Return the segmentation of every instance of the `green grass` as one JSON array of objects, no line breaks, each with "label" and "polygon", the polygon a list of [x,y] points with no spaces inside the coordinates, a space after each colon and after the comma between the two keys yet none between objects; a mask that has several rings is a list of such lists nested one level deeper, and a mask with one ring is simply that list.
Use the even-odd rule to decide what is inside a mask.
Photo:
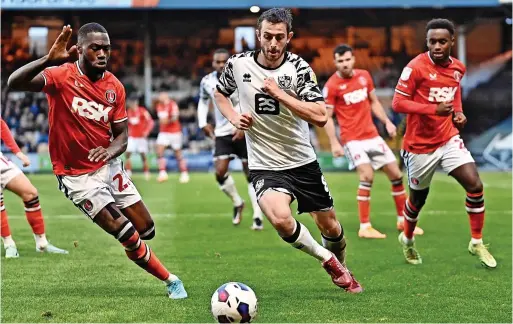
[{"label": "green grass", "polygon": [[[259,298],[259,322],[511,322],[512,289],[512,250],[511,173],[485,173],[487,214],[484,236],[499,264],[496,270],[485,269],[466,250],[469,240],[468,218],[464,209],[464,191],[452,179],[440,174],[436,175],[428,202],[423,210],[419,223],[427,233],[416,241],[425,264],[414,267],[405,263],[397,238],[395,211],[388,181],[381,175],[377,176],[372,194],[372,220],[374,226],[388,235],[387,239],[378,241],[364,240],[357,237],[358,221],[356,210],[357,176],[349,173],[328,173],[326,176],[348,239],[348,264],[365,289],[362,295],[350,295],[335,287],[326,273],[314,259],[292,248],[282,241],[266,221],[264,232],[254,232],[249,229],[251,222],[248,209],[241,225],[236,228],[231,225],[231,204],[219,190],[212,174],[192,174],[190,184],[179,185],[174,176],[165,184],[144,181],[141,176],[135,176],[135,181],[156,222],[157,236],[149,244],[163,263],[183,280],[190,298],[176,302],[167,298],[164,285],[129,261],[118,243],[79,212],[58,190],[55,178],[49,175],[38,175],[29,177],[39,190],[50,240],[57,246],[71,250],[69,256],[36,254],[30,229],[24,217],[21,201],[10,193],[4,194],[11,226],[21,257],[14,260],[2,260],[1,321],[9,322],[214,322],[210,313],[210,297],[217,287],[228,281],[241,281],[252,287]],[[234,177],[242,195],[247,198],[247,185],[240,173]],[[315,225],[308,215],[300,215],[299,219],[319,238]]]}]

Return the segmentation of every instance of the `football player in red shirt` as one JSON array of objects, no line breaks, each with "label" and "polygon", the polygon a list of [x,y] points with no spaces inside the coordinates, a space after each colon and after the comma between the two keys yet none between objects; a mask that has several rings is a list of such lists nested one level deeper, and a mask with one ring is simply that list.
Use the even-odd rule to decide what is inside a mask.
[{"label": "football player in red shirt", "polygon": [[[6,251],[5,258],[15,258],[19,257],[16,245],[12,238],[7,215],[3,199],[3,190],[6,189],[18,195],[24,202],[26,217],[32,229],[36,243],[36,251],[51,253],[68,254],[68,251],[56,247],[48,242],[45,233],[45,225],[40,204],[37,190],[30,181],[17,166],[0,152],[0,187],[2,191],[0,194],[1,236]],[[30,166],[30,161],[26,155],[22,153],[19,147],[15,141],[7,125],[3,119],[0,119],[0,131],[1,139],[11,151],[22,163],[24,167]]]},{"label": "football player in red shirt", "polygon": [[125,155],[126,159],[126,167],[128,175],[131,176],[132,167],[131,158],[132,153],[140,153],[143,164],[143,170],[146,180],[149,180],[150,175],[148,162],[146,154],[148,153],[148,142],[147,138],[154,126],[154,122],[148,111],[143,107],[139,106],[137,98],[131,98],[127,100],[128,128],[128,143]]},{"label": "football player in red shirt", "polygon": [[[388,118],[376,94],[372,78],[368,71],[359,69],[354,69],[355,59],[352,48],[344,43],[336,47],[334,51],[334,59],[337,70],[326,83],[323,92],[330,118],[335,113],[340,129],[340,140],[345,147],[342,147],[336,135],[334,124],[332,118],[328,119],[325,129],[330,141],[333,156],[338,157],[345,154],[350,163],[350,168],[356,168],[360,182],[357,195],[360,222],[359,237],[366,238],[385,238],[386,236],[372,227],[370,220],[370,193],[374,178],[374,170],[382,169],[391,182],[391,192],[395,202],[397,219],[397,228],[402,232],[404,224],[403,209],[406,198],[406,193],[403,185],[402,176],[395,156],[378,132],[372,120],[372,113],[385,124],[388,134],[393,137],[396,135],[396,127]],[[420,228],[416,228],[416,234],[420,235],[424,233]]]},{"label": "football player in red shirt", "polygon": [[189,182],[189,178],[186,161],[183,156],[182,151],[182,145],[183,137],[181,127],[179,120],[179,108],[176,102],[170,99],[168,93],[162,92],[159,96],[159,100],[156,106],[157,116],[158,114],[160,128],[156,143],[157,145],[157,150],[159,169],[159,175],[157,179],[160,182],[166,181],[168,177],[166,170],[167,161],[164,156],[164,152],[167,147],[171,147],[173,149],[181,174],[179,180],[180,183],[185,183]]},{"label": "football player in red shirt", "polygon": [[393,107],[396,112],[408,114],[402,153],[407,170],[410,195],[405,204],[404,211],[405,222],[404,231],[399,236],[405,258],[410,264],[421,264],[422,260],[414,245],[414,231],[419,214],[427,198],[432,177],[439,166],[449,175],[456,179],[466,191],[466,209],[470,220],[471,238],[468,249],[471,254],[476,255],[485,266],[495,268],[496,262],[483,243],[482,236],[485,212],[483,188],[476,166],[470,152],[466,149],[458,131],[466,124],[466,118],[462,109],[461,91],[460,82],[466,70],[462,62],[450,56],[454,40],[455,29],[453,23],[445,19],[433,19],[426,26],[428,52],[418,55],[405,67],[396,86]]},{"label": "football player in red shirt", "polygon": [[8,85],[11,89],[36,92],[41,91],[46,92],[49,103],[49,150],[54,172],[58,179],[60,190],[85,214],[105,231],[115,237],[123,246],[129,259],[166,284],[169,297],[174,299],[185,298],[187,294],[180,279],[169,272],[143,240],[151,239],[156,235],[153,221],[137,190],[124,170],[118,157],[126,150],[128,136],[127,131],[127,118],[124,87],[114,75],[106,70],[111,48],[109,35],[104,27],[96,23],[89,23],[82,26],[78,32],[78,43],[66,51],[67,44],[71,37],[72,31],[69,25],[65,26],[47,55],[24,66],[14,72],[8,80]]}]

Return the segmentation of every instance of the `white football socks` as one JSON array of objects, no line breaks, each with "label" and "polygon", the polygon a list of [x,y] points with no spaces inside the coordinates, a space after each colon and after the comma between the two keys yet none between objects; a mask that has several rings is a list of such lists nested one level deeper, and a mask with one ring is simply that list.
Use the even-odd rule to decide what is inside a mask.
[{"label": "white football socks", "polygon": [[252,204],[253,212],[253,219],[258,219],[262,220],[263,216],[262,217],[262,212],[259,206],[257,198],[256,193],[252,184],[250,183],[248,183],[248,193]]},{"label": "white football socks", "polygon": [[228,196],[232,199],[234,206],[240,206],[243,202],[243,201],[239,194],[235,185],[235,183],[231,175],[228,175],[228,176],[225,181],[220,187],[221,190]]},{"label": "white football socks", "polygon": [[294,233],[296,232],[299,223],[300,229],[299,235],[296,241],[290,244],[294,247],[314,257],[320,261],[327,261],[333,256],[331,252],[319,244],[312,236],[308,229],[302,224],[296,221],[296,227]]}]

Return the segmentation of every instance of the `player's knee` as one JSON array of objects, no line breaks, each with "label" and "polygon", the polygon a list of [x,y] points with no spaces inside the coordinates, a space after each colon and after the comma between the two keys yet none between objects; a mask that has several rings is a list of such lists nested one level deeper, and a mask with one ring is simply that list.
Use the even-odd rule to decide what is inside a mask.
[{"label": "player's knee", "polygon": [[429,191],[425,190],[423,191],[418,191],[414,193],[416,194],[411,194],[408,199],[412,205],[418,209],[421,209],[424,205],[426,201],[428,192]]},{"label": "player's knee", "polygon": [[139,232],[140,234],[140,238],[144,240],[150,240],[154,238],[156,234],[155,229],[154,223],[152,220],[151,223],[145,229],[145,230]]},{"label": "player's knee", "polygon": [[372,184],[374,177],[373,173],[361,173],[360,176],[360,182],[365,182],[370,183]]},{"label": "player's knee", "polygon": [[282,236],[286,236],[290,235],[294,231],[294,227],[295,221],[291,214],[289,210],[283,209],[273,209],[269,216],[267,215],[269,220],[273,226]]},{"label": "player's knee", "polygon": [[329,237],[335,237],[340,235],[340,231],[342,230],[342,226],[341,225],[338,221],[336,217],[335,213],[332,209],[330,212],[323,214],[323,217],[316,217],[315,219],[320,232]]},{"label": "player's knee", "polygon": [[470,185],[466,188],[465,188],[468,193],[479,193],[483,191],[483,184],[479,177],[478,177],[472,181]]},{"label": "player's knee", "polygon": [[21,197],[24,202],[32,201],[33,200],[38,197],[38,193],[37,189],[33,186],[32,185],[22,192]]},{"label": "player's knee", "polygon": [[228,178],[225,172],[222,172],[216,171],[216,180],[220,186],[222,186]]},{"label": "player's knee", "polygon": [[[118,227],[109,232],[109,235],[110,234],[116,238],[120,243],[125,244],[128,240],[132,238],[136,232],[135,228],[130,221],[126,219],[124,222],[120,223]],[[139,238],[139,235],[136,235],[137,238]]]}]

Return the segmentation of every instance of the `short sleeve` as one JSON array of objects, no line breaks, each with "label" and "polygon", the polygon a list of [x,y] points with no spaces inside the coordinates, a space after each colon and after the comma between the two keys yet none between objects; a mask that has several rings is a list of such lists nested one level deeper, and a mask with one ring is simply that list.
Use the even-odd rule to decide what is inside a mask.
[{"label": "short sleeve", "polygon": [[42,71],[41,74],[44,80],[45,84],[43,88],[43,92],[50,94],[55,92],[56,91],[61,87],[61,83],[58,81],[60,80],[66,79],[62,77],[65,70],[62,66],[55,66],[53,67],[49,67]]},{"label": "short sleeve", "polygon": [[320,101],[324,101],[323,95],[322,95],[317,83],[317,79],[315,73],[306,61],[301,60],[297,68],[297,72],[296,85],[297,93],[299,97],[302,101],[313,102]]},{"label": "short sleeve", "polygon": [[365,71],[365,75],[367,80],[367,92],[370,93],[374,90],[375,90],[375,87],[373,79],[371,75],[368,71]]},{"label": "short sleeve", "polygon": [[420,72],[416,66],[415,68],[411,62],[403,69],[398,82],[394,91],[405,96],[409,97],[413,95],[417,87],[418,82],[420,79]]},{"label": "short sleeve", "polygon": [[227,97],[231,96],[235,91],[237,87],[236,81],[234,75],[234,64],[237,57],[234,55],[227,61],[221,75],[219,79],[216,87],[218,91]]},{"label": "short sleeve", "polygon": [[126,120],[127,120],[126,102],[126,97],[124,88],[121,84],[118,88],[118,95],[117,93],[118,98],[116,101],[116,106],[114,111],[113,122],[116,123],[122,122]]},{"label": "short sleeve", "polygon": [[336,103],[336,89],[333,85],[333,82],[328,81],[325,85],[322,92],[326,105],[327,108],[334,108]]}]

